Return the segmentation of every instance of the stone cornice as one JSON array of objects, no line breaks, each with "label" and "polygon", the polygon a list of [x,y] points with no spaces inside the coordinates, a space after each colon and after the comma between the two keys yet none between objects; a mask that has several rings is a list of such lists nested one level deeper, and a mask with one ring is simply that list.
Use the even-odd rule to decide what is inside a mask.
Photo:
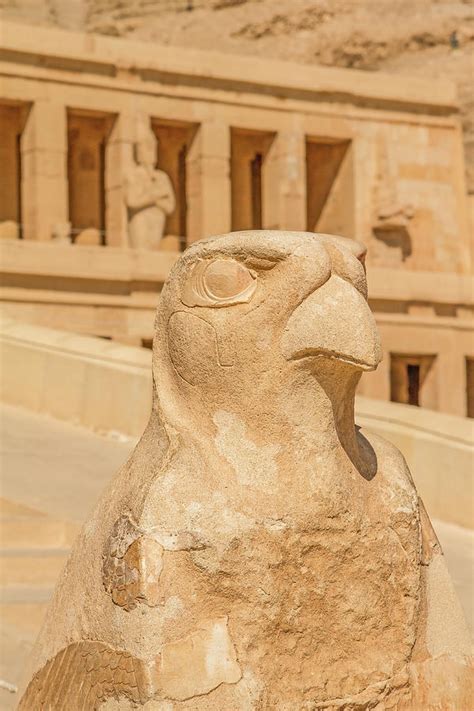
[{"label": "stone cornice", "polygon": [[180,86],[255,94],[274,98],[356,105],[362,107],[444,116],[458,112],[455,85],[445,80],[429,80],[348,69],[319,67],[288,62],[161,45],[53,29],[39,28],[3,21],[0,32],[0,60],[7,63],[48,68],[74,74],[93,75],[110,80],[129,80],[131,92],[139,84],[179,84]]}]

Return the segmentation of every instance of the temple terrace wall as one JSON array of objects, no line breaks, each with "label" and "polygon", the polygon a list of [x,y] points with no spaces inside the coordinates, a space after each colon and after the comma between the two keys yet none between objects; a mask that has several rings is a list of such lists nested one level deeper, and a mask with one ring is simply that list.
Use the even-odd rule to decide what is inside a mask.
[{"label": "temple terrace wall", "polygon": [[367,245],[370,300],[384,343],[384,362],[377,372],[363,381],[362,394],[461,415],[474,415],[474,303],[460,124],[454,87],[447,83],[225,55],[40,28],[28,28],[3,21],[0,42],[0,198],[1,296],[4,313],[15,319],[135,345],[150,345],[158,293],[172,263],[187,244],[209,235],[233,230],[267,228],[328,232],[353,237]]},{"label": "temple terrace wall", "polygon": [[[152,392],[151,371],[151,353],[146,350],[40,327],[22,324],[6,318],[1,322],[0,357],[3,366],[10,374],[2,380],[1,401],[78,424],[97,431],[122,433],[137,437],[142,433],[150,414]],[[384,437],[401,449],[415,478],[417,487],[431,516],[469,528],[473,527],[474,515],[472,494],[474,449],[473,445],[474,423],[469,420],[424,409],[359,397],[356,404],[356,420],[358,424]]]}]

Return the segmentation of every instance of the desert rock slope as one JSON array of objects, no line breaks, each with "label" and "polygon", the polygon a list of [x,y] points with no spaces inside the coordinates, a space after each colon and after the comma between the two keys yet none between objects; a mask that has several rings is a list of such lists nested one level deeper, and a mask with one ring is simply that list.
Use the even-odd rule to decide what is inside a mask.
[{"label": "desert rock slope", "polygon": [[125,36],[174,45],[207,49],[211,46],[225,52],[263,56],[331,66],[348,67],[429,77],[447,77],[457,82],[464,128],[468,193],[474,194],[474,8],[471,0],[129,0],[0,0],[0,8],[4,17],[14,20],[119,36]]}]

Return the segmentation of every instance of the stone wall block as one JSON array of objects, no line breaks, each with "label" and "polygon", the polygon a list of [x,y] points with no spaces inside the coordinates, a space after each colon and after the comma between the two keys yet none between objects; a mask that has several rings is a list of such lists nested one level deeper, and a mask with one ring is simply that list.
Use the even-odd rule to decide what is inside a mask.
[{"label": "stone wall block", "polygon": [[119,114],[116,118],[113,125],[106,145],[105,172],[106,239],[108,245],[123,247],[128,245],[128,231],[127,214],[124,196],[125,180],[127,171],[133,162],[133,147],[136,136],[136,129],[137,117],[135,113],[127,111]]},{"label": "stone wall block", "polygon": [[66,107],[61,104],[48,101],[37,101],[30,109],[22,136],[21,143],[22,176],[23,232],[24,238],[45,241],[51,239],[55,224],[65,224],[68,220],[67,155],[67,123]]},{"label": "stone wall block", "polygon": [[228,125],[222,122],[213,120],[201,124],[190,147],[187,158],[188,242],[192,242],[203,237],[224,232],[230,228],[231,216],[230,155],[230,129]]},{"label": "stone wall block", "polygon": [[306,174],[305,151],[305,134],[299,129],[278,132],[271,145],[263,166],[263,227],[270,229],[287,229],[302,230],[306,229]]},{"label": "stone wall block", "polygon": [[43,149],[38,150],[30,150],[23,152],[22,159],[22,168],[24,172],[29,175],[34,175],[41,176],[45,178],[59,178],[65,180],[67,179],[67,169],[65,155],[64,151],[50,151]]}]

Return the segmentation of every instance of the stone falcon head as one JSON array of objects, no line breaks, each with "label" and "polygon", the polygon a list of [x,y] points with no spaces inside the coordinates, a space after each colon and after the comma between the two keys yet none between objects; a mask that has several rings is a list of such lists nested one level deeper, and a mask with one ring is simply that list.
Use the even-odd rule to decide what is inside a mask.
[{"label": "stone falcon head", "polygon": [[163,290],[158,310],[153,359],[155,399],[149,425],[127,464],[109,486],[77,542],[58,587],[32,659],[30,682],[18,708],[72,711],[87,708],[198,708],[210,711],[250,709],[343,708],[471,709],[470,641],[449,585],[449,577],[403,458],[393,446],[354,427],[354,393],[361,371],[375,369],[381,356],[374,320],[367,304],[362,247],[351,240],[309,233],[253,231],[217,236],[193,245],[179,258]]},{"label": "stone falcon head", "polygon": [[329,362],[331,374],[350,372],[357,379],[363,371],[376,369],[381,357],[381,350],[374,319],[367,303],[367,289],[364,265],[365,247],[349,239],[305,232],[243,231],[212,237],[192,245],[176,263],[163,290],[158,311],[154,359],[154,373],[158,394],[173,391],[210,408],[230,404],[236,409],[247,408],[290,380],[293,374],[310,371],[314,376],[323,375]]}]

